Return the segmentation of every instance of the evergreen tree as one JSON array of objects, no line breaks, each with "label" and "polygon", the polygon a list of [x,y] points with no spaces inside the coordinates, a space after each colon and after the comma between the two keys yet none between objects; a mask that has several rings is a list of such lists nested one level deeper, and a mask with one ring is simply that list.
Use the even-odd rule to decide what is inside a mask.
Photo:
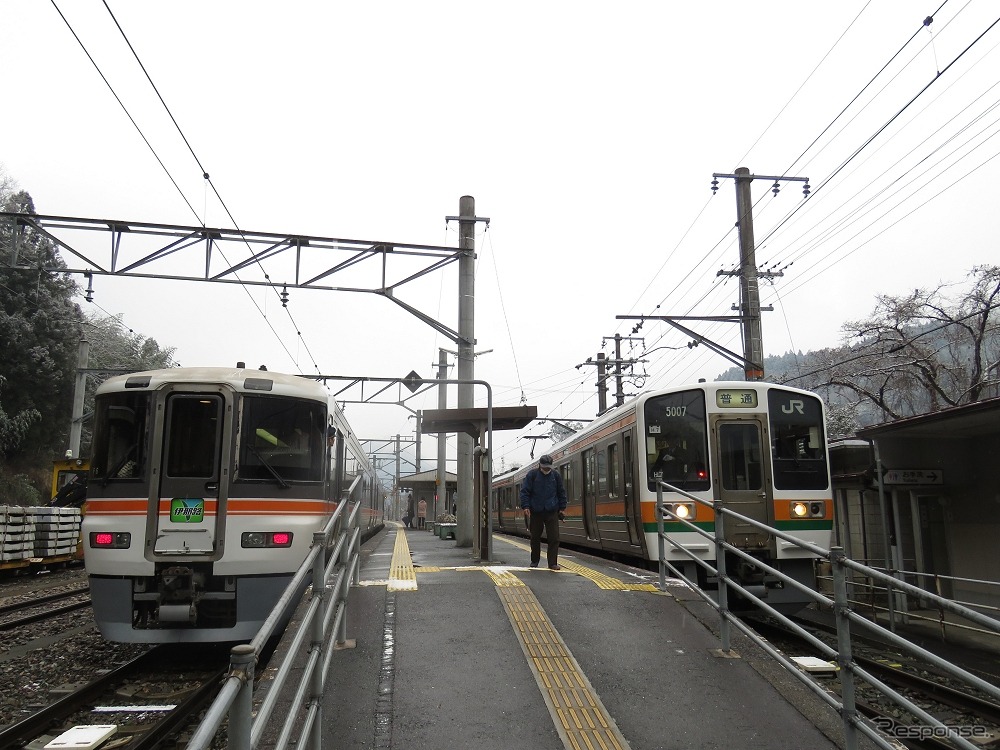
[{"label": "evergreen tree", "polygon": [[[0,357],[0,378],[4,379],[0,403],[7,417],[19,425],[20,439],[13,443],[5,441],[2,457],[10,467],[48,463],[65,450],[72,405],[72,389],[83,314],[73,299],[78,287],[68,274],[47,272],[42,268],[66,268],[52,242],[46,237],[7,218],[0,218],[0,251],[7,262],[0,269],[0,338],[3,353]],[[0,204],[5,212],[35,213],[33,202],[27,192],[0,193]]]}]

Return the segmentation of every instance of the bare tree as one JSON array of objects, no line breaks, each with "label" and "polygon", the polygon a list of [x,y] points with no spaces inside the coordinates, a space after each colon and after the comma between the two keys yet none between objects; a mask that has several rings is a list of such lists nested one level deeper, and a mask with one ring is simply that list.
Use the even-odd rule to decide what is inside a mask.
[{"label": "bare tree", "polygon": [[995,311],[1000,307],[1000,267],[983,265],[972,268],[967,278],[971,283],[964,292],[949,297],[952,286],[942,284],[932,289],[918,289],[902,297],[878,296],[876,309],[866,319],[844,323],[845,347],[815,353],[812,358],[816,377],[813,387],[848,393],[869,402],[882,411],[884,418],[892,419],[938,411],[944,408],[977,401],[992,393],[997,383],[997,363],[1000,352],[1000,328]]}]

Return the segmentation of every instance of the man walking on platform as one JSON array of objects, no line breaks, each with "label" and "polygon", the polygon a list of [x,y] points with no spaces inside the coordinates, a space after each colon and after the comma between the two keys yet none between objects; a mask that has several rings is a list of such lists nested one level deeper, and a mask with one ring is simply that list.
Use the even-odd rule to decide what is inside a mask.
[{"label": "man walking on platform", "polygon": [[523,482],[520,493],[520,504],[530,531],[530,567],[537,567],[540,560],[540,547],[542,531],[545,530],[547,546],[547,561],[549,569],[557,571],[561,569],[558,563],[559,533],[559,522],[565,518],[564,513],[567,503],[567,495],[561,475],[552,466],[553,461],[551,456],[547,454],[540,457],[538,467],[529,471]]}]

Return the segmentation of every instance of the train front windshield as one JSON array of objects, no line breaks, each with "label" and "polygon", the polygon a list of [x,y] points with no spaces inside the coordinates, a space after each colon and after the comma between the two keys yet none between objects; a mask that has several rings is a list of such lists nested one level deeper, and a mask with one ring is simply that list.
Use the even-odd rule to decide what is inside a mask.
[{"label": "train front windshield", "polygon": [[104,486],[113,481],[136,481],[145,476],[148,460],[148,422],[150,395],[147,391],[104,394],[96,399],[95,420],[91,466],[91,477],[98,480]]},{"label": "train front windshield", "polygon": [[821,490],[829,487],[829,477],[822,405],[818,398],[804,394],[773,388],[768,391],[768,405],[774,488],[788,490]]},{"label": "train front windshield", "polygon": [[265,480],[284,484],[290,481],[322,481],[326,448],[326,414],[324,406],[315,402],[280,397],[246,396],[243,401],[242,427],[240,460],[237,475],[240,480]]},{"label": "train front windshield", "polygon": [[647,480],[649,490],[655,491],[657,482],[662,481],[689,492],[707,490],[710,485],[707,471],[708,467],[707,423],[704,392],[699,389],[667,394],[648,399],[644,406]]}]

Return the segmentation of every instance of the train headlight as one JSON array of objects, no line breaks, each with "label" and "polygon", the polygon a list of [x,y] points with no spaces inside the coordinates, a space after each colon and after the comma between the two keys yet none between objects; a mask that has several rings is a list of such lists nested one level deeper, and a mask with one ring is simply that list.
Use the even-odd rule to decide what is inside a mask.
[{"label": "train headlight", "polygon": [[824,518],[826,515],[826,505],[824,501],[792,501],[790,508],[792,518]]},{"label": "train headlight", "polygon": [[90,546],[93,549],[129,549],[131,541],[131,533],[125,532],[97,531],[99,532],[90,532],[89,536]]},{"label": "train headlight", "polygon": [[669,503],[664,506],[668,511],[674,514],[678,519],[685,520],[693,519],[695,515],[695,511],[693,503]]},{"label": "train headlight", "polygon": [[278,532],[244,532],[241,536],[241,546],[244,548],[286,548],[291,546],[293,537],[292,532],[280,531]]}]

